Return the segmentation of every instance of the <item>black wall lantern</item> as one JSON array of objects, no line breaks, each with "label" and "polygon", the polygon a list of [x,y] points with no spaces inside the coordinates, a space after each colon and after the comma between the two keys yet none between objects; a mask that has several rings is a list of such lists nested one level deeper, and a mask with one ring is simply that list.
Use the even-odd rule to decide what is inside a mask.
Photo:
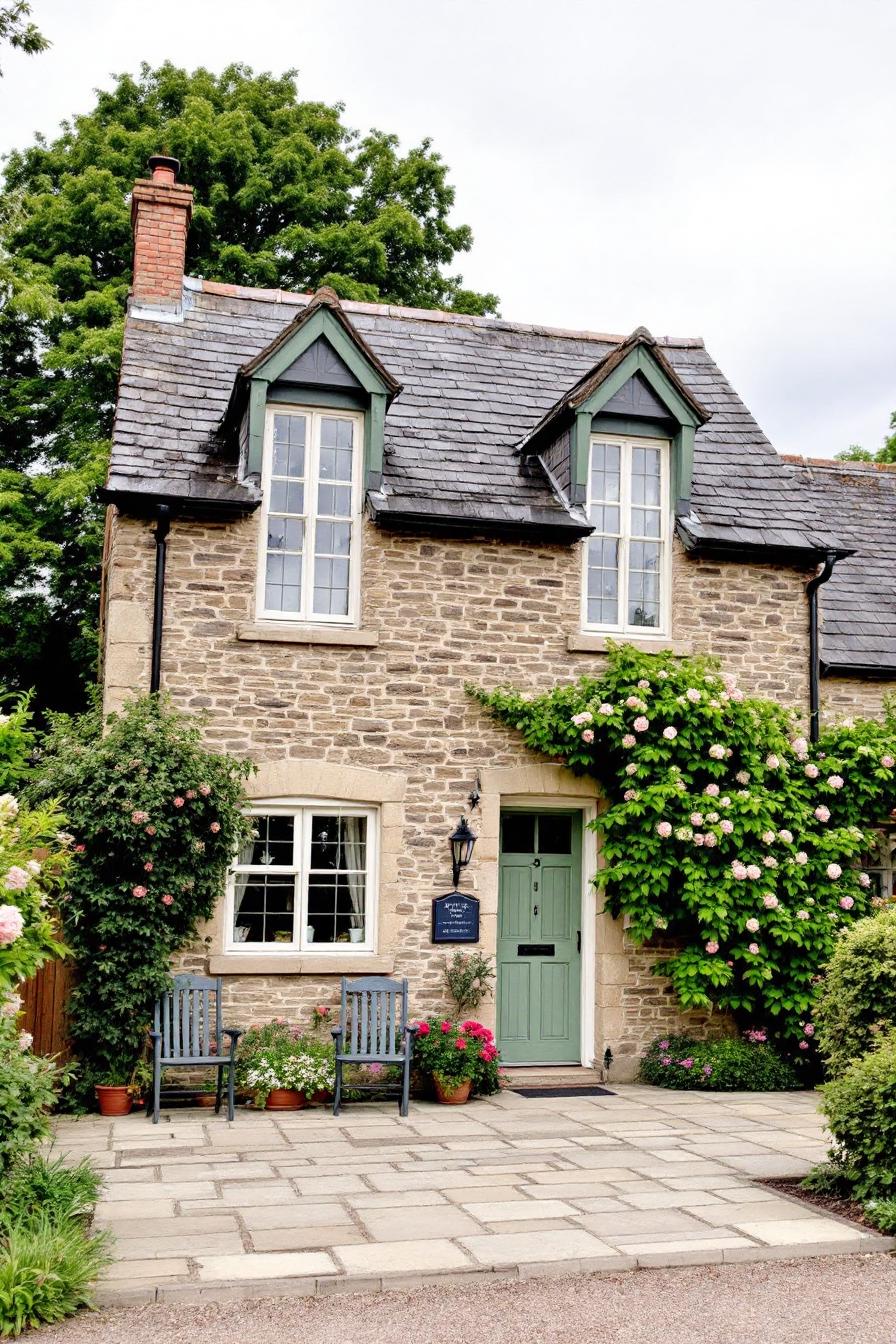
[{"label": "black wall lantern", "polygon": [[460,871],[469,864],[477,836],[470,830],[465,817],[461,816],[458,826],[450,837],[450,841],[452,856],[453,885],[456,889],[459,879]]}]

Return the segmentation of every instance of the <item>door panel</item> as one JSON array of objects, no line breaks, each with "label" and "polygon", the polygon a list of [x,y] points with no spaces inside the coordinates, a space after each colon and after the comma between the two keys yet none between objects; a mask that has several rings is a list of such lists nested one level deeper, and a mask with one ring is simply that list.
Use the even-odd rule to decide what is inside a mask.
[{"label": "door panel", "polygon": [[502,850],[500,860],[497,974],[498,1042],[507,1063],[579,1062],[580,929],[581,889],[581,815],[577,813],[535,813],[509,812],[502,814]]}]

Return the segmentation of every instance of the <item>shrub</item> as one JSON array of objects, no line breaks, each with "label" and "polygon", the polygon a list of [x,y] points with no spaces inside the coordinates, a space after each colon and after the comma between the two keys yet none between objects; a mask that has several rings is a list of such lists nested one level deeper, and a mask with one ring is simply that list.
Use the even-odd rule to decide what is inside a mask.
[{"label": "shrub", "polygon": [[832,1158],[850,1171],[853,1193],[859,1199],[885,1198],[896,1194],[896,1031],[883,1038],[875,1049],[856,1060],[824,1087],[822,1108],[835,1143]]},{"label": "shrub", "polygon": [[72,1166],[67,1165],[63,1158],[49,1159],[42,1156],[35,1156],[27,1160],[20,1160],[11,1167],[4,1189],[4,1200],[0,1215],[0,1221],[7,1228],[21,1226],[37,1217],[45,1217],[55,1222],[74,1220],[86,1223],[90,1218],[102,1185],[101,1178],[86,1158]]},{"label": "shrub", "polygon": [[801,1084],[791,1065],[783,1059],[766,1043],[730,1038],[701,1041],[683,1036],[673,1036],[653,1042],[642,1060],[640,1072],[641,1081],[670,1088],[718,1091],[774,1091],[800,1088]]},{"label": "shrub", "polygon": [[58,1221],[46,1215],[38,1215],[0,1236],[0,1335],[19,1335],[26,1329],[61,1320],[82,1307],[92,1305],[90,1287],[92,1282],[109,1261],[108,1236],[104,1233],[89,1237],[78,1220]]},{"label": "shrub", "polygon": [[171,955],[194,937],[198,920],[209,918],[223,891],[231,859],[250,834],[243,781],[252,766],[206,749],[202,740],[202,720],[174,711],[162,697],[150,696],[134,701],[104,723],[97,710],[75,718],[54,716],[42,753],[40,777],[29,785],[28,796],[39,800],[58,795],[63,801],[75,841],[66,895],[61,905],[65,934],[77,960],[78,976],[70,998],[71,1041],[79,1062],[78,1095],[86,1101],[99,1077],[111,1075],[126,1081],[141,1053],[152,1004],[168,983]]},{"label": "shrub", "polygon": [[32,1055],[27,1046],[31,1043],[17,1028],[15,1015],[18,1000],[6,1000],[11,1010],[0,1014],[0,1180],[4,1179],[13,1163],[34,1151],[50,1134],[49,1112],[55,1101],[55,1086],[59,1072],[52,1061]]},{"label": "shrub", "polygon": [[[15,791],[31,772],[31,759],[35,745],[35,734],[31,728],[30,695],[18,697],[6,713],[0,714],[0,795]],[[0,691],[0,705],[6,704],[9,696]]]},{"label": "shrub", "polygon": [[864,1213],[878,1230],[885,1235],[896,1235],[896,1198],[887,1198],[885,1199],[870,1199],[864,1205]]},{"label": "shrub", "polygon": [[453,1088],[469,1080],[475,1095],[491,1095],[500,1089],[500,1056],[490,1030],[474,1020],[468,1020],[455,1024],[446,1019],[432,1017],[416,1023],[418,1030],[415,1037],[413,1063],[420,1071],[438,1079],[442,1087]]},{"label": "shrub", "polygon": [[492,959],[478,951],[466,952],[457,950],[445,963],[445,978],[446,986],[458,1013],[462,1015],[476,1011],[485,997],[490,996],[493,992],[491,983],[496,976]]},{"label": "shrub", "polygon": [[595,877],[611,914],[626,916],[629,937],[645,945],[657,935],[675,951],[655,962],[655,972],[668,976],[683,1007],[718,1007],[732,1012],[742,1024],[761,1022],[801,1055],[810,1051],[818,975],[833,951],[840,928],[871,908],[871,881],[855,864],[872,845],[874,826],[896,805],[896,722],[863,720],[824,730],[817,745],[808,743],[793,712],[772,701],[746,697],[713,659],[644,653],[616,645],[600,678],[586,678],[534,697],[511,689],[469,690],[496,717],[520,731],[529,746],[599,781],[609,805],[592,825],[600,834],[603,866]]},{"label": "shrub", "polygon": [[859,921],[843,933],[828,964],[815,1015],[818,1045],[832,1075],[840,1074],[857,1058],[871,1049],[880,1035],[896,1028],[896,908]]}]

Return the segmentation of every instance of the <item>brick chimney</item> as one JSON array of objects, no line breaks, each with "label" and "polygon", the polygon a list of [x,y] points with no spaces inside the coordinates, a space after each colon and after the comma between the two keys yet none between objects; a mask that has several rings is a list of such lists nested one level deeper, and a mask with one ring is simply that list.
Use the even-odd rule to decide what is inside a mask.
[{"label": "brick chimney", "polygon": [[177,183],[176,177],[181,165],[177,159],[154,155],[149,160],[150,179],[138,179],[133,186],[131,215],[134,240],[132,294],[136,304],[171,310],[181,306],[187,234],[191,217],[193,194],[192,187]]}]

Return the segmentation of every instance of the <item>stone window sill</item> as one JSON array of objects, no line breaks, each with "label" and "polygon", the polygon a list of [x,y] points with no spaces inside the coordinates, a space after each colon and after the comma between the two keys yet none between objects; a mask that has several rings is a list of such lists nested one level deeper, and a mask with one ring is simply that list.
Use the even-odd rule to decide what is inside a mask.
[{"label": "stone window sill", "polygon": [[270,622],[244,625],[237,628],[237,639],[244,641],[259,641],[311,645],[322,645],[352,647],[375,647],[379,642],[378,630],[337,626],[329,627]]},{"label": "stone window sill", "polygon": [[669,651],[680,657],[688,656],[694,651],[691,642],[657,636],[652,638],[634,637],[626,635],[615,635],[605,636],[594,633],[578,632],[567,637],[567,648],[569,652],[602,654],[608,652],[609,641],[631,645],[640,651],[650,653]]},{"label": "stone window sill", "polygon": [[394,958],[371,953],[343,954],[278,954],[227,952],[211,955],[209,959],[209,975],[237,974],[264,975],[293,974],[343,975],[392,974],[394,967]]}]

